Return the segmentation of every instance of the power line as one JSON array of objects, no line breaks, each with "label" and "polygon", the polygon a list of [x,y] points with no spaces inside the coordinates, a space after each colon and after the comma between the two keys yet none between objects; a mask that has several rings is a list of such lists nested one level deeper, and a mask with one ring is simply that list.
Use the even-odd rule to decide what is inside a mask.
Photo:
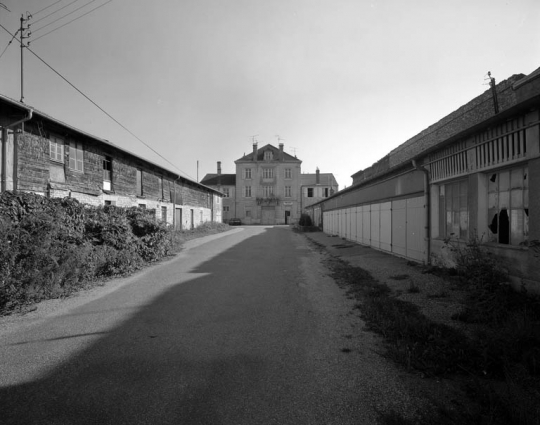
[{"label": "power line", "polygon": [[66,8],[76,2],[81,0],[73,0],[73,1],[64,6],[59,9],[58,9],[43,17],[34,22],[34,24],[35,24],[41,21],[58,12]]},{"label": "power line", "polygon": [[57,0],[57,1],[42,9],[32,14],[32,15],[36,15],[51,7],[56,4],[64,0]]},{"label": "power line", "polygon": [[100,8],[113,1],[114,0],[108,0],[108,1],[100,5],[78,17],[52,30],[40,36],[33,40],[33,42],[37,41],[39,39],[44,37],[49,34],[56,31],[56,30],[60,29],[69,24],[79,19]]},{"label": "power line", "polygon": [[[33,31],[36,32],[42,30],[42,29],[51,25],[68,16],[74,13],[92,3],[97,0],[92,0],[78,8],[73,11],[66,14],[47,24],[46,24],[39,28]],[[79,0],[75,0],[74,2],[70,3],[71,4]],[[37,20],[34,24],[38,22]]]},{"label": "power line", "polygon": [[2,57],[8,48],[11,44],[16,35],[19,31],[19,30],[15,32],[11,39],[6,46],[0,55],[0,59]]},{"label": "power line", "polygon": [[[195,181],[195,179],[187,173],[183,171],[142,140],[130,130],[121,123],[89,97],[68,80],[31,49],[28,47],[26,47],[28,51],[55,73],[80,94],[84,97],[106,115],[112,120],[140,142],[161,158],[176,169],[182,173],[186,176]],[[1,23],[0,27],[5,30],[8,34],[12,35],[17,41],[21,40],[16,39],[16,35],[11,34]]]}]

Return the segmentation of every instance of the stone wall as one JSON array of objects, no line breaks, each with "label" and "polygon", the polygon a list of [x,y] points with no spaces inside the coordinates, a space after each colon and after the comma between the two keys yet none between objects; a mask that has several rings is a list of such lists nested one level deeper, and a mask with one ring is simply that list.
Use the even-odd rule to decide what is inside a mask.
[{"label": "stone wall", "polygon": [[[181,178],[170,172],[121,150],[112,145],[76,132],[69,128],[62,128],[56,123],[52,123],[49,130],[46,122],[34,119],[26,124],[25,133],[16,133],[15,148],[16,190],[45,194],[51,197],[73,197],[86,204],[97,205],[112,204],[123,207],[143,205],[148,209],[155,210],[157,219],[166,219],[169,224],[174,222],[174,201],[178,207],[187,210],[182,215],[184,224],[183,228],[191,228],[191,210],[193,210],[193,221],[195,226],[205,221],[221,219],[221,202],[216,202],[217,194],[185,178]],[[77,142],[82,144],[83,154],[83,171],[70,170],[69,161],[69,142]],[[51,134],[62,138],[65,142],[63,162],[51,160],[50,153]],[[112,161],[112,184],[110,190],[104,190],[103,160],[108,156]],[[137,188],[137,169],[142,171],[142,195],[138,197]],[[162,207],[166,207],[166,217],[162,217]]]}]

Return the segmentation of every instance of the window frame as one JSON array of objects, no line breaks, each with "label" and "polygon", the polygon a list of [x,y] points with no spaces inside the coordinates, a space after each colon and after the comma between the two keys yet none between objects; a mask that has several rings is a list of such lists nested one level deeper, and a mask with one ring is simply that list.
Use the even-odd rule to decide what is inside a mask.
[{"label": "window frame", "polygon": [[[113,162],[112,157],[105,155],[103,158],[103,190],[110,191],[114,190],[113,189]],[[107,188],[105,183],[109,183],[109,187]],[[109,164],[108,168],[107,169],[106,164]]]},{"label": "window frame", "polygon": [[306,196],[308,198],[313,198],[314,196],[314,188],[309,188],[308,186]]},{"label": "window frame", "polygon": [[143,183],[143,170],[140,168],[136,168],[136,196],[142,197],[144,196]]},{"label": "window frame", "polygon": [[252,169],[250,168],[245,168],[244,171],[244,179],[252,180]]},{"label": "window frame", "polygon": [[[467,240],[469,237],[470,224],[469,219],[470,206],[469,205],[469,194],[468,179],[461,179],[449,181],[439,185],[439,197],[438,201],[439,207],[439,236],[442,238],[455,238],[461,240]],[[462,205],[462,201],[465,201],[464,206]]]},{"label": "window frame", "polygon": [[246,198],[250,198],[252,197],[252,193],[251,186],[244,186],[244,197]]},{"label": "window frame", "polygon": [[287,198],[291,198],[292,196],[292,187],[290,186],[285,186],[284,192],[284,196]]},{"label": "window frame", "polygon": [[165,223],[167,223],[167,206],[163,206],[162,204],[161,209],[161,221]]},{"label": "window frame", "polygon": [[[51,161],[64,164],[65,162],[65,139],[55,135],[51,135],[49,139],[49,158]],[[52,154],[53,150],[54,145],[54,158]],[[60,154],[58,151],[60,147]]]},{"label": "window frame", "polygon": [[79,141],[70,140],[68,144],[69,148],[69,170],[80,173],[84,173],[84,152],[83,143]]},{"label": "window frame", "polygon": [[292,179],[292,169],[290,168],[285,168],[285,177],[283,178],[288,179]]},{"label": "window frame", "polygon": [[[486,179],[488,242],[503,246],[522,246],[528,244],[529,236],[529,170],[528,163],[496,170],[491,170],[485,173]],[[501,222],[502,211],[505,211],[506,219],[503,226]],[[505,183],[501,189],[501,182]],[[505,234],[500,230],[504,228]]]},{"label": "window frame", "polygon": [[274,178],[274,168],[272,167],[263,167],[263,179],[270,179]]}]

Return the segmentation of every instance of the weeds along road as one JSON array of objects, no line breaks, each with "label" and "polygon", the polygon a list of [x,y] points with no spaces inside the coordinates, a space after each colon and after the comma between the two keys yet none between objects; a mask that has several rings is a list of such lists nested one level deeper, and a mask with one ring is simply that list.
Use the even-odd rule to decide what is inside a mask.
[{"label": "weeds along road", "polygon": [[369,424],[377,422],[377,411],[400,408],[411,404],[411,397],[395,368],[375,353],[378,343],[373,335],[364,331],[359,318],[351,313],[351,302],[327,274],[320,262],[320,253],[311,246],[303,235],[294,233],[287,227],[260,227],[237,228],[226,233],[189,242],[179,256],[120,281],[113,291],[105,288],[90,297],[81,296],[65,302],[56,310],[30,320],[22,319],[0,334],[0,424]]}]

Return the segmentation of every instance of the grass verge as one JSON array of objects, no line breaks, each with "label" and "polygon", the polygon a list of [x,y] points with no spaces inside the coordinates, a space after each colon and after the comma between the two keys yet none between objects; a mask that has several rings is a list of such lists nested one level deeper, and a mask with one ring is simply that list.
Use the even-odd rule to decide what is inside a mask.
[{"label": "grass verge", "polygon": [[[396,298],[389,287],[379,282],[368,272],[360,268],[352,266],[336,257],[329,257],[327,263],[336,282],[347,290],[348,296],[357,299],[356,307],[368,328],[383,336],[386,346],[386,356],[410,371],[417,371],[428,377],[457,377],[456,382],[466,382],[464,389],[471,403],[467,408],[449,409],[440,405],[432,412],[416,424],[481,424],[492,425],[513,424],[540,425],[540,328],[538,304],[535,300],[508,293],[505,288],[493,295],[480,294],[473,288],[463,313],[478,323],[479,319],[473,312],[480,309],[490,313],[495,308],[499,309],[471,339],[456,328],[433,322],[422,313],[417,305]],[[386,425],[411,423],[391,412],[380,415],[380,422]],[[478,301],[484,304],[476,305]]]}]

